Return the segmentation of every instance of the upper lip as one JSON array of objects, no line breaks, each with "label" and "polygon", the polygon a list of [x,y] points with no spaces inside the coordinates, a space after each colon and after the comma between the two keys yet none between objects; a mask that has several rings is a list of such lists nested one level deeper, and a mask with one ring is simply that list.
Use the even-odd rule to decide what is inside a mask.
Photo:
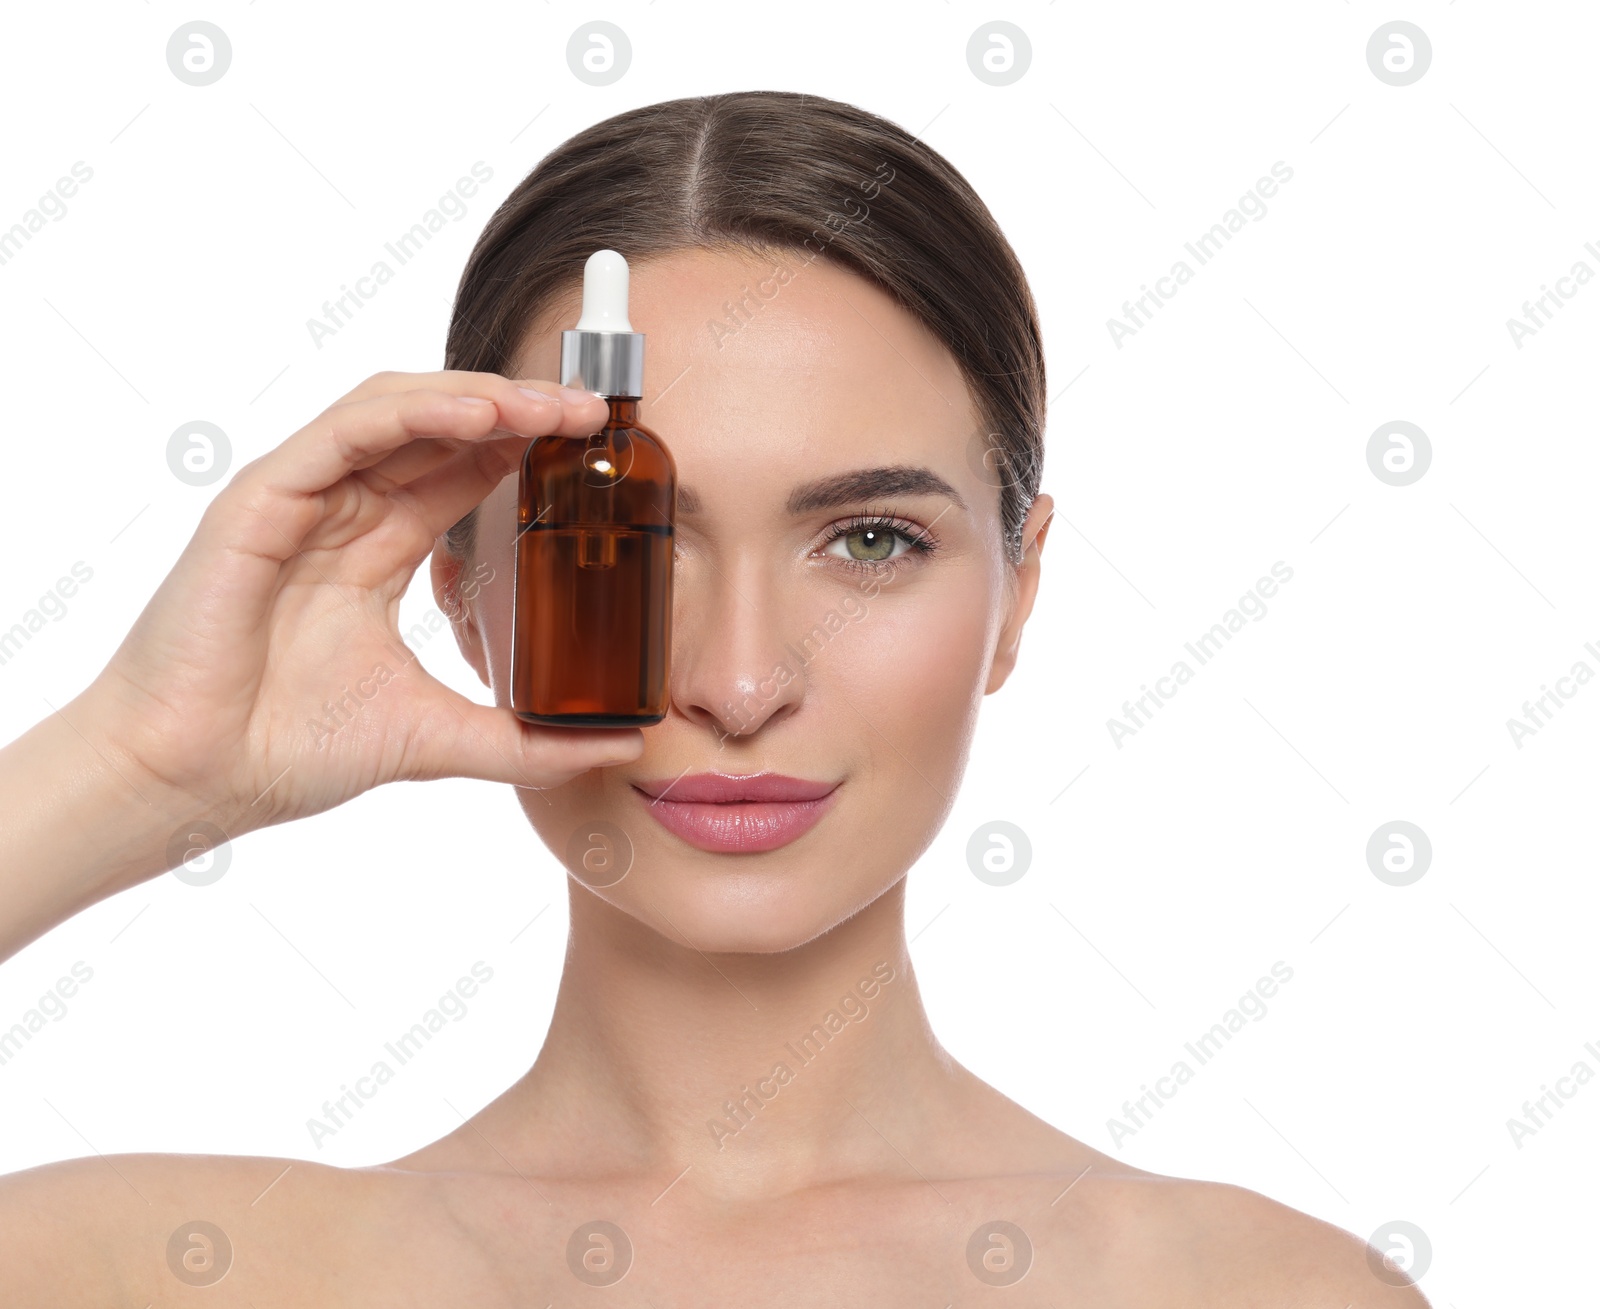
[{"label": "upper lip", "polygon": [[815,781],[769,772],[741,776],[713,773],[683,774],[675,778],[645,779],[633,783],[637,788],[654,798],[693,803],[774,802],[799,802],[819,799],[836,788],[837,782]]}]

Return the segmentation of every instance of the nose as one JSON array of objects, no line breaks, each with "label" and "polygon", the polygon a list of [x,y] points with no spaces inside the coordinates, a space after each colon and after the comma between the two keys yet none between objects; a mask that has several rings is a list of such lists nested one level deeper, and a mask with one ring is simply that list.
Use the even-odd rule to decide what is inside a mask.
[{"label": "nose", "polygon": [[707,567],[675,578],[672,658],[669,691],[674,708],[696,726],[708,729],[718,738],[747,737],[797,711],[805,690],[804,666],[785,637],[781,592],[750,572],[736,578]]}]

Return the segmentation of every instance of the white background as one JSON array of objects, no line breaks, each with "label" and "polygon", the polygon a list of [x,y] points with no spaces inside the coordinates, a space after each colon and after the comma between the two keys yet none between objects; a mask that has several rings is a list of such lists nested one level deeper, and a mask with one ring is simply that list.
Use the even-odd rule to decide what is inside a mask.
[{"label": "white background", "polygon": [[[1593,801],[1600,686],[1591,682],[1519,750],[1505,723],[1600,641],[1592,578],[1596,443],[1591,399],[1600,287],[1589,282],[1519,350],[1505,324],[1600,241],[1594,146],[1596,14],[1580,4],[937,5],[468,5],[462,7],[156,3],[9,9],[0,51],[2,229],[82,159],[94,176],[0,273],[8,565],[0,575],[0,627],[10,627],[78,560],[94,577],[0,673],[0,740],[14,737],[93,678],[184,544],[210,495],[167,471],[166,439],[194,418],[226,430],[236,465],[264,452],[374,370],[439,368],[450,300],[468,249],[502,197],[556,143],[613,112],[686,94],[779,87],[850,100],[919,132],[971,179],[1018,250],[1042,309],[1052,396],[1044,484],[1059,506],[1019,672],[986,711],[954,817],[910,878],[912,951],[937,1032],[959,1060],[1064,1131],[1116,1152],[1106,1124],[1279,959],[1294,970],[1267,1010],[1119,1150],[1141,1168],[1241,1183],[1367,1237],[1402,1219],[1430,1238],[1423,1288],[1442,1307],[1591,1300],[1600,1084],[1589,1083],[1518,1149],[1506,1122],[1597,1045]],[[165,876],[82,913],[0,967],[0,1029],[81,959],[94,978],[0,1073],[0,1172],[97,1151],[230,1152],[367,1164],[447,1132],[526,1069],[545,1031],[565,938],[564,876],[504,787],[448,781],[390,786],[319,818],[241,838],[223,880],[199,889]],[[463,1017],[320,1150],[305,1124],[478,959],[495,969]],[[494,169],[490,185],[339,334],[316,348],[306,323],[480,159]],[[1294,579],[1135,736],[1116,746],[1106,724],[1280,559]],[[1137,335],[1115,345],[1107,323],[1281,159],[1294,177]],[[167,70],[168,37],[196,17],[228,32],[234,62],[214,86],[189,87]],[[585,86],[567,68],[567,38],[596,16],[625,29],[633,63],[613,86]],[[1033,863],[1016,884],[993,888],[968,871],[967,838],[996,817],[1026,830]],[[1424,828],[1434,857],[1414,885],[1387,886],[1367,866],[1368,837],[1393,818]],[[1427,31],[1433,63],[1411,86],[1388,86],[1367,65],[1368,37],[1396,17]],[[1368,469],[1368,436],[1398,418],[1428,433],[1433,461],[1420,481],[1395,488]],[[1020,26],[1032,44],[1027,74],[998,88],[969,71],[967,41],[996,17]],[[443,631],[415,648],[436,676],[485,696]],[[433,610],[424,569],[409,594],[403,629]]]}]

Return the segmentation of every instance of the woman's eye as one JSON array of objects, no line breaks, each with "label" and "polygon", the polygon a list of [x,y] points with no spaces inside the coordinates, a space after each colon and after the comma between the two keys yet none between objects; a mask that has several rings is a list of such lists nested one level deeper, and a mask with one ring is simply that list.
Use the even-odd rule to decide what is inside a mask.
[{"label": "woman's eye", "polygon": [[846,568],[898,568],[905,554],[931,554],[934,545],[931,539],[895,523],[857,518],[853,522],[839,523],[829,535],[824,551],[845,563]]},{"label": "woman's eye", "polygon": [[[906,540],[903,535],[889,526],[863,526],[852,531],[844,531],[829,542],[829,546],[842,543],[845,548],[845,558],[852,558],[860,563],[882,563],[894,557],[896,545]],[[906,542],[906,549],[910,549],[910,543]]]}]

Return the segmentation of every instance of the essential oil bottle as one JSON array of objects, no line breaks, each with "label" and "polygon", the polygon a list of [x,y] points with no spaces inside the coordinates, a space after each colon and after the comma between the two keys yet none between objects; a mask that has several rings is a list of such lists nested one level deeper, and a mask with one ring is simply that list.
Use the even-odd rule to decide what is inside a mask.
[{"label": "essential oil bottle", "polygon": [[521,720],[550,726],[637,727],[660,722],[666,715],[670,654],[676,490],[676,466],[663,442],[639,422],[645,335],[633,331],[628,318],[628,265],[620,253],[605,248],[591,255],[584,267],[581,317],[575,329],[562,332],[560,383],[607,396],[610,408],[604,426],[585,439],[556,435],[535,438],[524,457],[520,472],[513,594],[512,708]]}]

